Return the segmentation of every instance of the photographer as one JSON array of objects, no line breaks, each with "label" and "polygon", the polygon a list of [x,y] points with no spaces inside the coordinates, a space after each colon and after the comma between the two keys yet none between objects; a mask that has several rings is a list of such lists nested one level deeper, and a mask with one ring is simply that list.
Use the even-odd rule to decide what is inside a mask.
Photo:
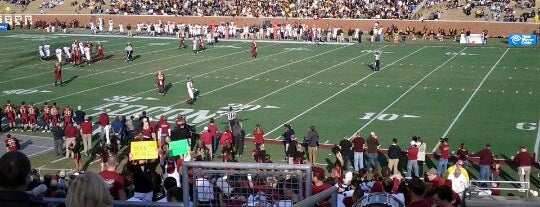
[{"label": "photographer", "polygon": [[[437,174],[438,176],[442,176],[445,172],[447,168],[449,155],[450,147],[448,143],[448,138],[440,138],[439,142],[437,144],[434,149],[438,149],[439,151],[439,159],[437,167]],[[431,151],[434,153],[435,153],[435,151]]]}]

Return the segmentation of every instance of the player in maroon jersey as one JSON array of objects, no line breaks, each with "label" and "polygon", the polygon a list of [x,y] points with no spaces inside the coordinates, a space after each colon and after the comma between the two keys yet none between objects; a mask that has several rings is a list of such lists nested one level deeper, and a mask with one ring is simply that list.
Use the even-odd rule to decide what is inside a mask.
[{"label": "player in maroon jersey", "polygon": [[61,86],[63,85],[62,76],[62,70],[60,62],[56,62],[54,67],[54,71],[55,79],[53,86],[55,86],[55,88],[58,84],[59,81],[60,85]]},{"label": "player in maroon jersey", "polygon": [[19,140],[11,135],[12,134],[7,134],[5,141],[6,152],[16,151],[20,148],[19,141]]},{"label": "player in maroon jersey", "polygon": [[68,124],[72,124],[72,117],[73,111],[71,107],[70,107],[67,103],[62,111],[63,119],[63,126],[68,126]]},{"label": "player in maroon jersey", "polygon": [[15,129],[16,125],[15,124],[15,119],[16,115],[14,106],[15,105],[11,104],[10,99],[9,101],[8,99],[4,105],[4,112],[6,115],[7,120],[8,124],[8,130]]},{"label": "player in maroon jersey", "polygon": [[257,56],[257,45],[255,41],[253,41],[251,45],[251,50],[252,58],[256,58]]},{"label": "player in maroon jersey", "polygon": [[198,49],[199,52],[202,52],[204,48],[203,47],[203,41],[201,36],[200,35],[197,41]]},{"label": "player in maroon jersey", "polygon": [[185,38],[182,34],[182,36],[180,36],[179,41],[179,49],[184,49],[186,47],[185,44]]},{"label": "player in maroon jersey", "polygon": [[27,108],[28,109],[29,123],[29,130],[33,131],[34,133],[37,128],[37,107],[33,104],[35,103],[31,103]]},{"label": "player in maroon jersey", "polygon": [[20,106],[16,107],[18,108],[18,112],[20,121],[20,127],[21,131],[24,131],[28,126],[28,112],[27,107],[24,101],[22,101]]},{"label": "player in maroon jersey", "polygon": [[59,118],[59,108],[57,107],[55,102],[53,102],[53,104],[50,108],[51,122],[52,126],[56,126],[58,124]]},{"label": "player in maroon jersey", "polygon": [[101,43],[97,43],[96,45],[96,49],[98,54],[98,60],[103,60],[104,58],[103,45],[102,47]]},{"label": "player in maroon jersey", "polygon": [[162,96],[164,95],[165,87],[165,78],[164,74],[160,71],[157,72],[155,79],[155,84],[157,87],[158,91]]},{"label": "player in maroon jersey", "polygon": [[50,121],[51,117],[50,114],[51,108],[46,101],[45,101],[41,107],[42,122],[43,124],[42,128],[43,132],[49,131],[50,129]]}]

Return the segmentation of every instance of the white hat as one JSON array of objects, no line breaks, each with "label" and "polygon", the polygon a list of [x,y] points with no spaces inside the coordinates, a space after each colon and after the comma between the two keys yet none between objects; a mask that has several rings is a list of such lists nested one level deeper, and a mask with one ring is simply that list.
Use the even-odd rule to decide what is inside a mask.
[{"label": "white hat", "polygon": [[417,141],[416,143],[413,139],[410,143],[411,147],[413,145],[417,145]]},{"label": "white hat", "polygon": [[208,127],[204,127],[204,131],[208,131]]}]

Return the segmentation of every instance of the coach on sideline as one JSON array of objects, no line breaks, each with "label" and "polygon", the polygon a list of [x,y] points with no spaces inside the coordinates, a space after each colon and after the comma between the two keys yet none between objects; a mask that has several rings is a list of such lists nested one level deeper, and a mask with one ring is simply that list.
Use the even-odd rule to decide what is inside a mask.
[{"label": "coach on sideline", "polygon": [[27,186],[30,181],[29,176],[31,168],[30,160],[28,158],[24,153],[17,151],[5,153],[0,159],[0,180],[0,206],[13,206],[24,207],[28,206],[37,207],[46,207],[47,205],[43,202],[29,193],[25,192]]}]

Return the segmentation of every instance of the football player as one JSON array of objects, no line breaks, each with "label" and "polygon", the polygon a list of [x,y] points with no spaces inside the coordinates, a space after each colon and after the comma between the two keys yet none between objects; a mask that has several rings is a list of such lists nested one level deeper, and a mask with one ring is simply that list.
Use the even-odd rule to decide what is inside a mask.
[{"label": "football player", "polygon": [[133,55],[133,48],[131,42],[128,42],[126,47],[125,50],[126,53],[125,62],[132,61]]},{"label": "football player", "polygon": [[197,46],[198,44],[197,45],[197,41],[196,37],[193,37],[192,44],[193,42],[193,54],[198,54]]},{"label": "football player", "polygon": [[43,131],[41,132],[45,132],[50,131],[50,121],[51,117],[50,114],[51,108],[46,101],[45,101],[41,107],[42,123],[43,124],[42,129]]},{"label": "football player", "polygon": [[70,47],[67,46],[69,45],[67,45],[63,47],[64,54],[66,58],[66,62],[65,60],[66,64],[68,62],[72,62],[72,56],[70,51]]},{"label": "football player", "polygon": [[17,151],[19,148],[19,141],[14,137],[10,134],[7,134],[5,141],[5,147],[6,152],[8,152]]},{"label": "football player", "polygon": [[90,65],[91,63],[91,52],[90,45],[91,44],[87,43],[84,48],[84,53],[86,61],[86,65]]},{"label": "football player", "polygon": [[54,72],[55,78],[53,86],[55,86],[55,88],[58,84],[59,81],[60,85],[61,86],[63,85],[62,76],[62,70],[60,62],[56,62],[54,68]]},{"label": "football player", "polygon": [[60,64],[62,63],[62,48],[60,47],[56,49],[55,52],[57,59]]},{"label": "football player", "polygon": [[28,128],[28,112],[27,107],[24,101],[22,101],[20,106],[16,108],[18,108],[18,115],[20,122],[20,130],[23,131]]},{"label": "football player", "polygon": [[198,52],[202,52],[204,48],[202,36],[199,36],[197,41],[198,47]]},{"label": "football player", "polygon": [[252,41],[251,48],[251,50],[252,58],[256,58],[257,56],[257,45],[255,41]]},{"label": "football player", "polygon": [[50,45],[47,43],[46,42],[43,46],[43,49],[45,54],[45,58],[48,59],[50,58]]},{"label": "football player", "polygon": [[180,35],[179,42],[179,49],[184,49],[186,47],[185,44],[185,37],[182,35]]},{"label": "football player", "polygon": [[45,60],[45,53],[43,48],[43,44],[40,44],[38,47],[38,51],[40,56],[40,60],[43,60],[41,61]]},{"label": "football player", "polygon": [[8,130],[15,129],[16,125],[15,124],[15,109],[13,104],[11,104],[10,100],[7,100],[5,104],[4,105],[4,112],[6,115],[7,120],[8,124]]},{"label": "football player", "polygon": [[29,130],[33,132],[35,132],[37,128],[37,107],[33,104],[35,103],[31,103],[28,107],[29,125]]},{"label": "football player", "polygon": [[195,90],[193,86],[192,76],[187,76],[186,87],[187,87],[188,97],[186,101],[189,104],[193,104],[194,102],[194,98],[195,98],[194,94]]},{"label": "football player", "polygon": [[155,80],[155,84],[157,87],[158,91],[162,96],[164,95],[165,85],[165,78],[164,74],[160,71],[157,72]]},{"label": "football player", "polygon": [[72,117],[73,111],[71,107],[67,104],[66,104],[62,112],[63,118],[63,126],[68,126],[68,124],[72,124]]},{"label": "football player", "polygon": [[57,107],[55,102],[52,103],[54,104],[50,107],[50,111],[51,121],[50,119],[52,126],[56,126],[58,124],[59,118],[59,108]]},{"label": "football player", "polygon": [[98,54],[98,60],[103,60],[104,58],[103,45],[102,47],[101,43],[97,43],[96,45],[96,49]]}]

